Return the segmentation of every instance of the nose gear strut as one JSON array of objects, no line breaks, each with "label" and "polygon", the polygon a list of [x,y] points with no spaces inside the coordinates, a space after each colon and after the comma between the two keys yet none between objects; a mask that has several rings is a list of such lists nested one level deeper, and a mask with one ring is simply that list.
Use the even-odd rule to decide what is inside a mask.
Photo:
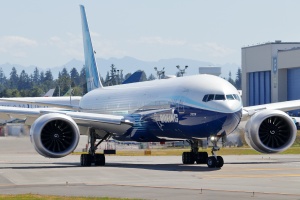
[{"label": "nose gear strut", "polygon": [[220,168],[224,165],[224,161],[222,157],[221,156],[217,156],[216,151],[219,151],[220,149],[221,148],[217,146],[217,144],[218,142],[221,137],[214,137],[217,139],[211,140],[211,141],[213,145],[212,150],[211,149],[212,156],[208,157],[207,162],[208,167],[211,168]]},{"label": "nose gear strut", "polygon": [[191,151],[189,152],[183,152],[182,156],[182,160],[183,164],[194,164],[195,162],[198,164],[207,164],[209,168],[220,168],[223,166],[224,162],[223,158],[221,156],[217,156],[216,151],[218,151],[221,149],[217,145],[218,142],[221,137],[217,137],[216,140],[212,140],[212,142],[213,146],[211,151],[212,155],[213,156],[208,157],[208,153],[206,152],[199,152],[199,140],[188,140],[191,146]]}]

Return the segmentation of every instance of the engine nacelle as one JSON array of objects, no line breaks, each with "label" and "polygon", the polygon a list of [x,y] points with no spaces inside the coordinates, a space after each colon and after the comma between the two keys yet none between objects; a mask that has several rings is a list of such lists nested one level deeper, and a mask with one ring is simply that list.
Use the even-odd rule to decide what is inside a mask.
[{"label": "engine nacelle", "polygon": [[79,128],[72,118],[66,115],[57,113],[51,113],[40,116],[32,125],[30,131],[30,137],[33,144],[37,152],[42,155],[49,158],[58,158],[63,157],[69,154],[74,151],[78,144],[80,136]]},{"label": "engine nacelle", "polygon": [[245,139],[249,146],[262,153],[276,153],[281,152],[287,149],[294,143],[296,136],[297,132],[295,124],[291,118],[287,114],[282,111],[276,110],[263,110],[253,115],[248,121],[245,128]]}]

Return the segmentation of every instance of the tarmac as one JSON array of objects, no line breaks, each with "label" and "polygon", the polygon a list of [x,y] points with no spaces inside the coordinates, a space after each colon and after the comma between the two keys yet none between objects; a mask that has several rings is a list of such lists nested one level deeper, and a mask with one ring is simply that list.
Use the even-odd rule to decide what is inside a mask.
[{"label": "tarmac", "polygon": [[[300,199],[300,155],[281,155],[275,154],[269,155],[223,156],[225,163],[221,169],[215,168],[211,169],[204,165],[182,165],[180,156],[124,156],[106,155],[106,165],[101,167],[80,167],[79,162],[79,155],[71,155],[58,159],[51,159],[45,158],[36,153],[28,138],[0,137],[0,194],[23,194],[27,193],[55,195],[74,196],[116,197],[146,199],[226,199]],[[78,148],[84,148],[85,144],[81,142]]]}]

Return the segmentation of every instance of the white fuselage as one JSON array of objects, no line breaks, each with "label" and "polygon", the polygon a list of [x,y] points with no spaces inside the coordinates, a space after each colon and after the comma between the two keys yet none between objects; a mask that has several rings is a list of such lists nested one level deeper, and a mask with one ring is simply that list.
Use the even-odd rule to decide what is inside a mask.
[{"label": "white fuselage", "polygon": [[166,101],[170,101],[176,103],[181,103],[190,106],[207,110],[226,113],[233,113],[242,109],[242,104],[240,100],[227,100],[202,102],[203,98],[206,94],[234,94],[238,95],[239,94],[235,87],[225,80],[219,77],[210,75],[196,75],[192,76],[188,76],[178,78],[158,80],[113,86],[97,89],[92,91],[83,96],[79,104],[81,110],[84,111],[110,114],[114,114],[117,112],[128,114],[132,113],[144,106],[163,103]]},{"label": "white fuselage", "polygon": [[[80,111],[87,112],[128,116],[135,116],[136,125],[133,129],[134,133],[141,131],[140,135],[146,135],[146,132],[151,133],[159,138],[184,138],[188,134],[191,135],[187,137],[205,137],[208,135],[229,134],[235,129],[240,121],[242,108],[241,100],[238,92],[235,87],[225,80],[219,77],[210,75],[196,75],[184,77],[143,82],[107,87],[93,90],[82,97],[79,105]],[[212,100],[203,100],[207,95],[212,95]],[[181,133],[173,136],[174,130]],[[166,111],[162,114],[162,110]],[[196,132],[204,132],[201,134]],[[169,113],[166,110],[171,110]]]}]

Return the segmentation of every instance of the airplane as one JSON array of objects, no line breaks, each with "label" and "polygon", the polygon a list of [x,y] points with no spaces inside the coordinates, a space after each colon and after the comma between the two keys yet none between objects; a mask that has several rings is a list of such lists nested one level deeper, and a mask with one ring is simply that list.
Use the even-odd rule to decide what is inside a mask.
[{"label": "airplane", "polygon": [[[56,109],[52,108],[16,108],[0,107],[0,118],[19,117],[26,117],[26,124],[31,125],[30,132],[30,139],[37,152],[45,157],[52,158],[64,157],[73,152],[77,145],[81,134],[89,134],[89,152],[80,156],[80,166],[105,166],[105,155],[96,152],[98,146],[105,140],[112,138],[122,141],[153,142],[179,141],[184,140],[189,141],[192,150],[182,153],[182,164],[206,164],[210,168],[221,168],[224,163],[223,157],[216,155],[219,148],[218,141],[225,137],[234,131],[241,121],[247,121],[245,132],[245,138],[249,145],[257,151],[264,153],[277,153],[288,149],[295,141],[297,130],[294,122],[284,111],[300,109],[300,100],[266,104],[257,106],[243,107],[240,96],[236,88],[224,79],[216,76],[202,74],[168,79],[164,79],[105,87],[101,84],[95,59],[84,6],[80,5],[82,25],[85,63],[86,70],[90,77],[87,84],[90,91],[81,98],[78,105],[57,105]],[[208,138],[213,144],[210,157],[206,152],[199,151],[200,141]]]},{"label": "airplane", "polygon": [[53,89],[51,89],[46,93],[42,96],[44,97],[52,97],[54,93],[55,89],[54,87]]},{"label": "airplane", "polygon": [[[53,94],[55,90],[55,87],[54,89],[50,89],[46,94],[41,97],[26,97],[6,98],[0,98],[0,106],[12,107],[33,108],[43,108],[54,107],[50,104],[54,104],[55,107],[56,104],[77,105],[78,105],[81,98],[80,96],[66,96],[70,90],[62,97],[53,97]],[[9,118],[11,119],[5,120],[0,119],[0,125],[4,125],[8,123],[13,123],[17,122],[20,123],[24,121],[26,119]]]}]

